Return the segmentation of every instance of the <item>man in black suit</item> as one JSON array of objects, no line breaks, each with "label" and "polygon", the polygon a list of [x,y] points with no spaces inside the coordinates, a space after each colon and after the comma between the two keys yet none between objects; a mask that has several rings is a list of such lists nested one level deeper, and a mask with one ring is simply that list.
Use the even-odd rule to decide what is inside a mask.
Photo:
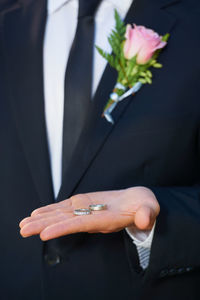
[{"label": "man in black suit", "polygon": [[[161,34],[170,32],[171,36],[168,46],[159,57],[165,67],[155,72],[153,85],[144,87],[134,96],[121,103],[114,112],[115,125],[112,126],[101,117],[103,108],[116,79],[115,72],[108,67],[105,72],[91,105],[88,110],[87,117],[70,163],[63,177],[62,185],[54,206],[45,207],[45,212],[50,210],[50,218],[46,224],[41,211],[39,216],[35,214],[32,219],[40,221],[28,225],[22,234],[26,236],[39,233],[49,225],[58,222],[56,213],[61,211],[63,223],[67,226],[56,227],[41,234],[42,240],[50,240],[43,242],[38,238],[21,239],[18,230],[18,222],[37,207],[50,204],[55,201],[53,191],[46,131],[43,92],[43,42],[46,23],[46,1],[37,0],[2,0],[0,4],[0,127],[1,144],[0,151],[1,166],[0,171],[1,199],[0,203],[1,219],[1,284],[0,291],[2,300],[20,299],[101,299],[182,299],[199,299],[200,267],[199,251],[200,245],[198,238],[200,231],[199,141],[200,100],[199,95],[199,76],[200,64],[198,60],[200,41],[200,31],[199,22],[200,6],[197,0],[190,1],[186,0],[135,0],[131,6],[125,21],[142,25],[152,28]],[[144,271],[140,268],[136,250],[131,240],[123,228],[132,224],[141,229],[151,229],[156,219],[156,225],[148,269]],[[84,219],[70,216],[71,221],[66,224],[70,204],[77,206],[89,204],[93,201],[108,204],[108,210],[97,213],[90,223]],[[127,214],[120,216],[125,209]],[[41,214],[43,222],[41,226]]]}]

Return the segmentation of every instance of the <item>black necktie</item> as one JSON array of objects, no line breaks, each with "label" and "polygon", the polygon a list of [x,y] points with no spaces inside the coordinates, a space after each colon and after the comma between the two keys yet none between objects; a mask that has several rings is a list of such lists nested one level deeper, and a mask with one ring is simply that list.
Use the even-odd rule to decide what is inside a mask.
[{"label": "black necktie", "polygon": [[86,116],[91,99],[92,83],[93,52],[94,47],[93,43],[94,39],[94,15],[100,0],[79,0],[78,24],[74,40],[71,49],[68,61],[65,77],[65,90],[64,111],[63,134],[62,171],[63,175],[69,164],[78,141]]}]

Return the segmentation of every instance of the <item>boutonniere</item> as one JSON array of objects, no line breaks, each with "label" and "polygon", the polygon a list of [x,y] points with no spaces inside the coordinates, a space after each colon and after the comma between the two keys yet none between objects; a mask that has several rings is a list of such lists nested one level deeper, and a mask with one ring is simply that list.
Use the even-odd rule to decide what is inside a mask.
[{"label": "boutonniere", "polygon": [[162,65],[157,60],[160,51],[166,46],[169,34],[161,36],[154,31],[143,26],[131,25],[125,25],[121,19],[117,11],[115,11],[115,18],[116,24],[114,29],[108,38],[109,43],[112,49],[112,53],[110,54],[106,52],[97,46],[96,47],[99,53],[107,60],[111,67],[115,68],[117,70],[118,74],[117,82],[104,109],[103,114],[107,121],[113,124],[114,122],[111,113],[119,102],[125,99],[132,94],[134,94],[145,84],[152,84],[152,75],[151,68],[162,68]]}]

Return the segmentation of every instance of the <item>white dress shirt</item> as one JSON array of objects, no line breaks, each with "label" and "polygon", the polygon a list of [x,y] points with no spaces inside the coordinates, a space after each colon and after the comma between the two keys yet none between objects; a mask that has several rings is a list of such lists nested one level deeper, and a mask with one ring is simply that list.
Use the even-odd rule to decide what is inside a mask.
[{"label": "white dress shirt", "polygon": [[[48,15],[45,34],[44,45],[44,83],[45,105],[45,114],[48,140],[50,156],[51,168],[54,191],[56,197],[61,186],[62,162],[62,147],[63,125],[64,99],[64,83],[66,67],[70,50],[76,31],[78,11],[78,0],[48,0]],[[95,41],[94,45],[97,45],[110,53],[111,49],[107,39],[115,24],[114,15],[114,9],[117,9],[121,17],[124,18],[133,0],[102,0],[95,17]],[[143,268],[147,268],[149,257],[151,244],[153,236],[153,230],[151,233],[147,232],[133,231],[131,228],[126,230],[133,240],[139,250],[145,250],[145,256],[147,258],[145,263],[140,259],[141,264]],[[94,47],[93,85],[92,92],[94,95],[107,63],[105,59],[101,57]],[[138,251],[140,258],[140,252]]]}]

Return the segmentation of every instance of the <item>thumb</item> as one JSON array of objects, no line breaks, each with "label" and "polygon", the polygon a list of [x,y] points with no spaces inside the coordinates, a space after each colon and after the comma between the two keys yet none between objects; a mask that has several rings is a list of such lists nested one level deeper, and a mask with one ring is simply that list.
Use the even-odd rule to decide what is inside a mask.
[{"label": "thumb", "polygon": [[151,230],[153,226],[156,219],[157,215],[156,211],[151,207],[147,206],[142,206],[136,211],[135,218],[135,224],[138,229],[143,230]]}]

